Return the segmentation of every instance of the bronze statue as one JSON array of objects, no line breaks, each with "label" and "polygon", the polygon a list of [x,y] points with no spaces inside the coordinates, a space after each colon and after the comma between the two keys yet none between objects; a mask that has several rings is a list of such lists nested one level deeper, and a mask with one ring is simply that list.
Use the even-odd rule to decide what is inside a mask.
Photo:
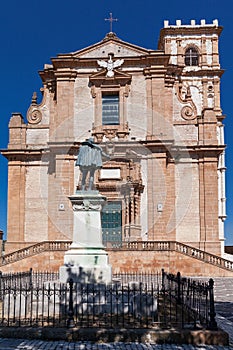
[{"label": "bronze statue", "polygon": [[93,138],[89,138],[89,139],[83,142],[82,143],[79,152],[77,160],[75,164],[75,165],[80,167],[80,170],[82,174],[81,190],[84,191],[86,188],[86,179],[89,172],[89,181],[88,190],[91,191],[93,186],[94,180],[94,174],[96,170],[101,168],[102,166],[102,156],[106,157],[106,158],[110,159],[110,156],[103,152],[102,148],[98,145],[94,143],[94,139]]}]

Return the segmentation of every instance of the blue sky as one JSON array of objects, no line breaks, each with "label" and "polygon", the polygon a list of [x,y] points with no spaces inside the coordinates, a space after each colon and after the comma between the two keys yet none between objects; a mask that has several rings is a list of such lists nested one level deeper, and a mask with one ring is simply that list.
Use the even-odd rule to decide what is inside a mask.
[{"label": "blue sky", "polygon": [[[103,20],[111,13],[119,20],[113,23],[113,30],[121,39],[146,48],[156,49],[160,30],[163,26],[163,21],[168,19],[171,24],[175,24],[175,19],[181,19],[183,23],[189,24],[191,19],[195,19],[199,24],[201,19],[206,19],[207,24],[218,18],[223,30],[220,40],[220,60],[221,66],[225,71],[222,78],[221,87],[221,105],[225,119],[226,164],[227,168],[226,176],[227,216],[225,227],[226,245],[233,245],[233,162],[232,158],[233,150],[233,140],[232,133],[233,127],[231,103],[233,96],[233,47],[232,43],[233,33],[233,0],[197,0],[190,2],[183,0],[178,1],[174,0],[159,1],[119,0],[115,1],[97,0],[82,1],[78,0],[9,0],[1,3],[0,20],[0,37],[1,49],[0,62],[1,70],[0,93],[1,98],[0,109],[0,149],[6,149],[8,141],[8,123],[13,112],[20,112],[25,118],[34,90],[40,95],[41,81],[37,71],[43,69],[44,63],[50,63],[50,58],[60,53],[75,51],[100,41],[109,30],[109,23]],[[0,155],[0,227],[6,234],[7,208],[7,160]]]}]

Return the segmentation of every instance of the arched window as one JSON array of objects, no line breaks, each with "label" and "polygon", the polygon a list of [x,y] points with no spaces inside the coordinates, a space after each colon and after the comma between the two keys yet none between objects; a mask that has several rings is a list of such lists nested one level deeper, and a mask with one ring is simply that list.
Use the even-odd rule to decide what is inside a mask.
[{"label": "arched window", "polygon": [[189,47],[185,52],[185,65],[188,66],[198,66],[199,60],[199,56],[198,52],[195,48],[191,47]]}]

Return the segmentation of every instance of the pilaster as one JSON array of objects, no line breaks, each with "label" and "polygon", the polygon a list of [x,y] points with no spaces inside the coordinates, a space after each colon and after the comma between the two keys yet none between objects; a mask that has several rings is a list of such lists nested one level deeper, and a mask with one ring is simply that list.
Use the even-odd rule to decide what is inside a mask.
[{"label": "pilaster", "polygon": [[25,211],[25,165],[20,161],[15,161],[11,160],[8,164],[8,217],[7,234],[7,238],[8,242],[24,242],[24,233]]},{"label": "pilaster", "polygon": [[217,168],[218,164],[217,161],[217,157],[207,151],[199,154],[199,173],[200,209],[200,244],[199,248],[217,255],[221,255],[221,248],[219,240],[218,225],[218,189]]}]

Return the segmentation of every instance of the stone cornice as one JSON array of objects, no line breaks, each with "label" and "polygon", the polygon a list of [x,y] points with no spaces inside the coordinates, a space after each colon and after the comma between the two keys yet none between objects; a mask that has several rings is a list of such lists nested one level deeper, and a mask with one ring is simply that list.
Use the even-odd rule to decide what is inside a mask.
[{"label": "stone cornice", "polygon": [[54,71],[54,69],[52,68],[46,68],[43,70],[39,71],[39,74],[43,82],[50,81],[52,82],[55,78]]},{"label": "stone cornice", "polygon": [[164,38],[167,36],[176,36],[181,35],[179,36],[198,35],[205,35],[203,34],[209,35],[207,36],[217,34],[219,37],[223,29],[222,25],[217,27],[215,26],[171,26],[173,27],[162,28],[160,31],[160,35],[158,43],[158,48],[161,50],[165,49],[164,48]]},{"label": "stone cornice", "polygon": [[106,77],[106,69],[104,69],[100,71],[100,72],[92,74],[89,79],[92,84],[98,87],[102,86],[103,85],[113,86],[120,85],[118,86],[123,86],[130,83],[132,78],[132,76],[123,72],[119,71],[116,69],[114,70],[114,74],[115,73],[113,77]]},{"label": "stone cornice", "polygon": [[[75,79],[77,73],[76,69],[87,68],[94,69],[98,69],[99,67],[97,62],[97,58],[77,58],[67,56],[69,57],[56,58],[52,58],[53,68],[46,68],[42,71],[39,71],[39,74],[43,82],[47,82],[55,80],[56,78],[67,79]],[[162,67],[167,67],[169,60],[170,55],[166,55],[162,52],[153,52],[153,54],[145,55],[142,56],[124,57],[124,69],[136,67],[147,68],[153,67],[155,70]],[[98,58],[99,59],[106,59],[106,57]]]},{"label": "stone cornice", "polygon": [[[147,55],[133,56],[122,56],[124,59],[124,67],[130,66],[131,67],[145,66],[167,65],[169,60],[170,55],[165,55],[164,52],[157,51]],[[97,60],[106,59],[106,56],[101,57],[89,58],[79,58],[68,56],[69,57],[55,58],[51,58],[53,65],[54,69],[65,68],[99,68]],[[48,72],[51,74],[50,69]]]},{"label": "stone cornice", "polygon": [[174,154],[175,152],[182,153],[197,153],[201,154],[202,153],[206,155],[210,155],[216,154],[216,155],[220,154],[225,150],[226,146],[227,145],[219,145],[215,144],[217,145],[200,145],[184,146],[174,145],[171,149]]},{"label": "stone cornice", "polygon": [[34,150],[24,149],[3,149],[5,150],[0,150],[0,153],[6,158],[10,161],[15,161],[13,160],[22,161],[36,159],[41,158],[42,154],[43,156],[43,149]]},{"label": "stone cornice", "polygon": [[204,76],[211,77],[215,77],[213,76],[221,77],[225,71],[226,70],[220,69],[214,69],[210,68],[212,69],[202,69],[194,71],[195,70],[182,72],[182,76],[189,77],[206,77]]},{"label": "stone cornice", "polygon": [[158,138],[157,136],[152,136],[149,140],[149,137],[145,140],[140,141],[140,145],[141,144],[148,147],[152,146],[171,145],[174,143],[174,139],[171,139],[167,138],[167,139],[160,137],[162,138]]}]

